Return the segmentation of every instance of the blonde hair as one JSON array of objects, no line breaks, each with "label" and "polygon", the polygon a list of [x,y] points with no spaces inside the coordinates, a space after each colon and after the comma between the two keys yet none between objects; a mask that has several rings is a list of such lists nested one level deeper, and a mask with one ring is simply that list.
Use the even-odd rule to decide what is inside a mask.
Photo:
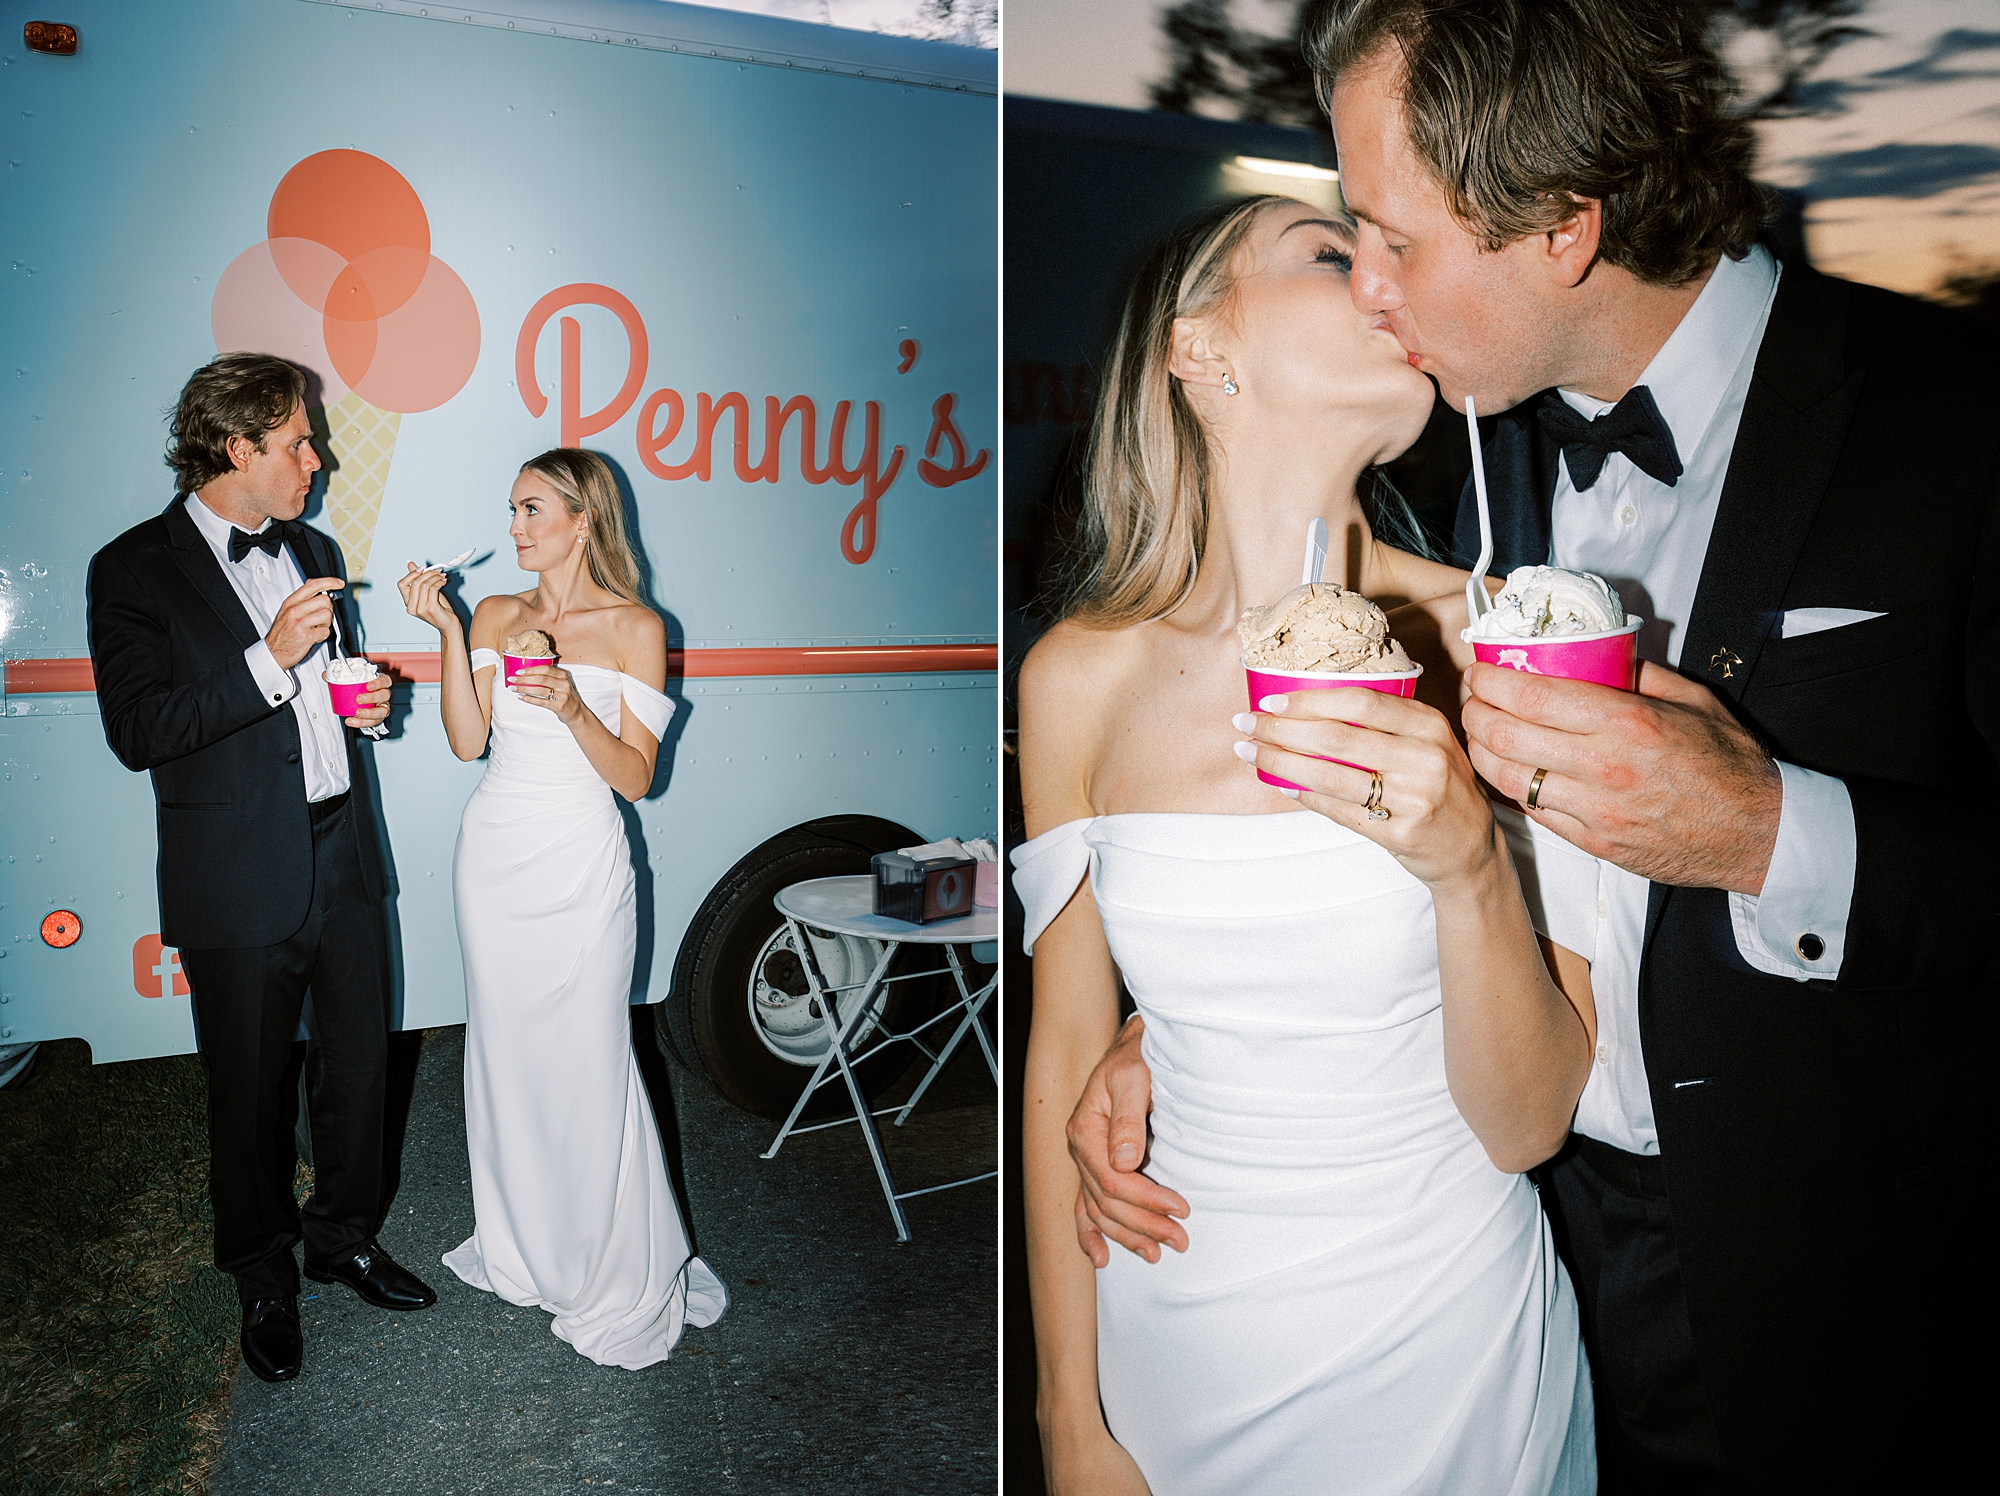
[{"label": "blonde hair", "polygon": [[560,448],[549,450],[523,463],[521,473],[534,472],[554,487],[571,516],[587,514],[586,561],[590,576],[597,585],[632,603],[647,607],[639,565],[625,530],[622,498],[608,464],[596,454],[582,449]]},{"label": "blonde hair", "polygon": [[[1207,543],[1213,466],[1208,431],[1181,381],[1170,372],[1174,321],[1223,309],[1236,289],[1232,261],[1260,210],[1290,198],[1260,194],[1211,209],[1176,231],[1149,255],[1132,283],[1105,366],[1088,446],[1081,515],[1056,586],[1057,614],[1095,627],[1116,628],[1165,617],[1186,599],[1194,585]],[[1374,537],[1421,556],[1431,549],[1410,506],[1379,467],[1359,500]]]},{"label": "blonde hair", "polygon": [[1088,447],[1082,512],[1064,614],[1097,626],[1114,627],[1160,618],[1178,606],[1192,589],[1206,542],[1212,463],[1207,430],[1180,380],[1170,372],[1174,321],[1211,312],[1226,301],[1235,284],[1228,265],[1259,210],[1283,198],[1261,194],[1206,213],[1169,237],[1148,256],[1127,294],[1120,323],[1106,361]]}]

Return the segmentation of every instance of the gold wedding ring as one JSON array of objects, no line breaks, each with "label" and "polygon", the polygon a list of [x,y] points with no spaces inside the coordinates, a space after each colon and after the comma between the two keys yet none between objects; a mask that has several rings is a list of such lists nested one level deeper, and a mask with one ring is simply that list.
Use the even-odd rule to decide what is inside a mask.
[{"label": "gold wedding ring", "polygon": [[1384,785],[1382,776],[1379,770],[1370,770],[1371,787],[1369,796],[1364,808],[1370,818],[1376,820],[1384,820],[1390,818],[1390,812],[1381,803]]},{"label": "gold wedding ring", "polygon": [[1525,801],[1526,807],[1531,810],[1539,809],[1539,798],[1547,772],[1547,768],[1537,768],[1531,781]]}]

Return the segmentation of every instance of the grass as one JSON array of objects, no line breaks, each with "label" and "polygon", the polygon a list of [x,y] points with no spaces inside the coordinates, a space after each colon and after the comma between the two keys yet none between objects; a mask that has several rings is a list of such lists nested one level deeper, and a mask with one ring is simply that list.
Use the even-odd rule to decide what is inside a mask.
[{"label": "grass", "polygon": [[210,1209],[207,1194],[206,1084],[198,1058],[182,1056],[93,1067],[81,1040],[44,1044],[33,1076],[0,1094],[0,1490],[11,1496],[69,1496],[73,1493],[200,1496],[216,1463],[237,1351],[238,1305],[233,1283],[211,1266]]}]

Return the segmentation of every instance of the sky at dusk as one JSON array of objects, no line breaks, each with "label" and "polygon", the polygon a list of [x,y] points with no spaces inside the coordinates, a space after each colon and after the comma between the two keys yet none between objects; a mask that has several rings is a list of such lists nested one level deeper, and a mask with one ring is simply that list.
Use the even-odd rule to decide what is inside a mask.
[{"label": "sky at dusk", "polygon": [[[1806,193],[1809,249],[1816,264],[1833,273],[1910,292],[1930,291],[1948,271],[1971,264],[2000,265],[2000,0],[1871,0],[1854,21],[1876,34],[1838,48],[1815,75],[1809,96],[1824,114],[1763,125],[1762,178]],[[1146,107],[1148,86],[1167,69],[1158,21],[1162,0],[1003,0],[1002,76],[1006,92],[1133,108]],[[1289,0],[1233,0],[1237,24],[1283,29],[1295,10]],[[1754,81],[1760,60],[1754,46],[1743,46],[1730,57]],[[851,0],[891,8],[901,0]]]}]

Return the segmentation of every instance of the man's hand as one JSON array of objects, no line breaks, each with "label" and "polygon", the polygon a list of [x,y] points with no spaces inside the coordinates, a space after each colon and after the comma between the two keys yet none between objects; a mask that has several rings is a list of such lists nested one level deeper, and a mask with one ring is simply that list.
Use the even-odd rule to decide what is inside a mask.
[{"label": "man's hand", "polygon": [[1130,1019],[1091,1075],[1066,1128],[1069,1150],[1082,1175],[1076,1210],[1079,1245],[1098,1269],[1109,1264],[1106,1237],[1151,1262],[1158,1262],[1161,1242],[1185,1252],[1189,1238],[1174,1218],[1190,1214],[1186,1200],[1138,1173],[1146,1152],[1147,1116],[1151,1110],[1150,1073],[1140,1052],[1143,1018]]},{"label": "man's hand", "polygon": [[369,688],[357,698],[360,709],[354,715],[344,719],[348,726],[365,729],[376,726],[385,720],[389,714],[389,703],[392,686],[391,677],[378,671]]},{"label": "man's hand", "polygon": [[[1777,836],[1783,797],[1781,774],[1758,743],[1709,689],[1662,666],[1642,663],[1637,693],[1475,663],[1465,678],[1470,694],[1462,714],[1471,761],[1482,777],[1536,820],[1582,849],[1650,880],[1677,886],[1715,888],[1754,895],[1761,892]],[[1534,810],[1525,807],[1536,770],[1546,770]]]},{"label": "man's hand", "polygon": [[333,606],[325,594],[343,589],[346,583],[337,576],[309,579],[281,604],[265,640],[276,663],[283,669],[293,669],[319,644],[329,637],[333,620]]}]

